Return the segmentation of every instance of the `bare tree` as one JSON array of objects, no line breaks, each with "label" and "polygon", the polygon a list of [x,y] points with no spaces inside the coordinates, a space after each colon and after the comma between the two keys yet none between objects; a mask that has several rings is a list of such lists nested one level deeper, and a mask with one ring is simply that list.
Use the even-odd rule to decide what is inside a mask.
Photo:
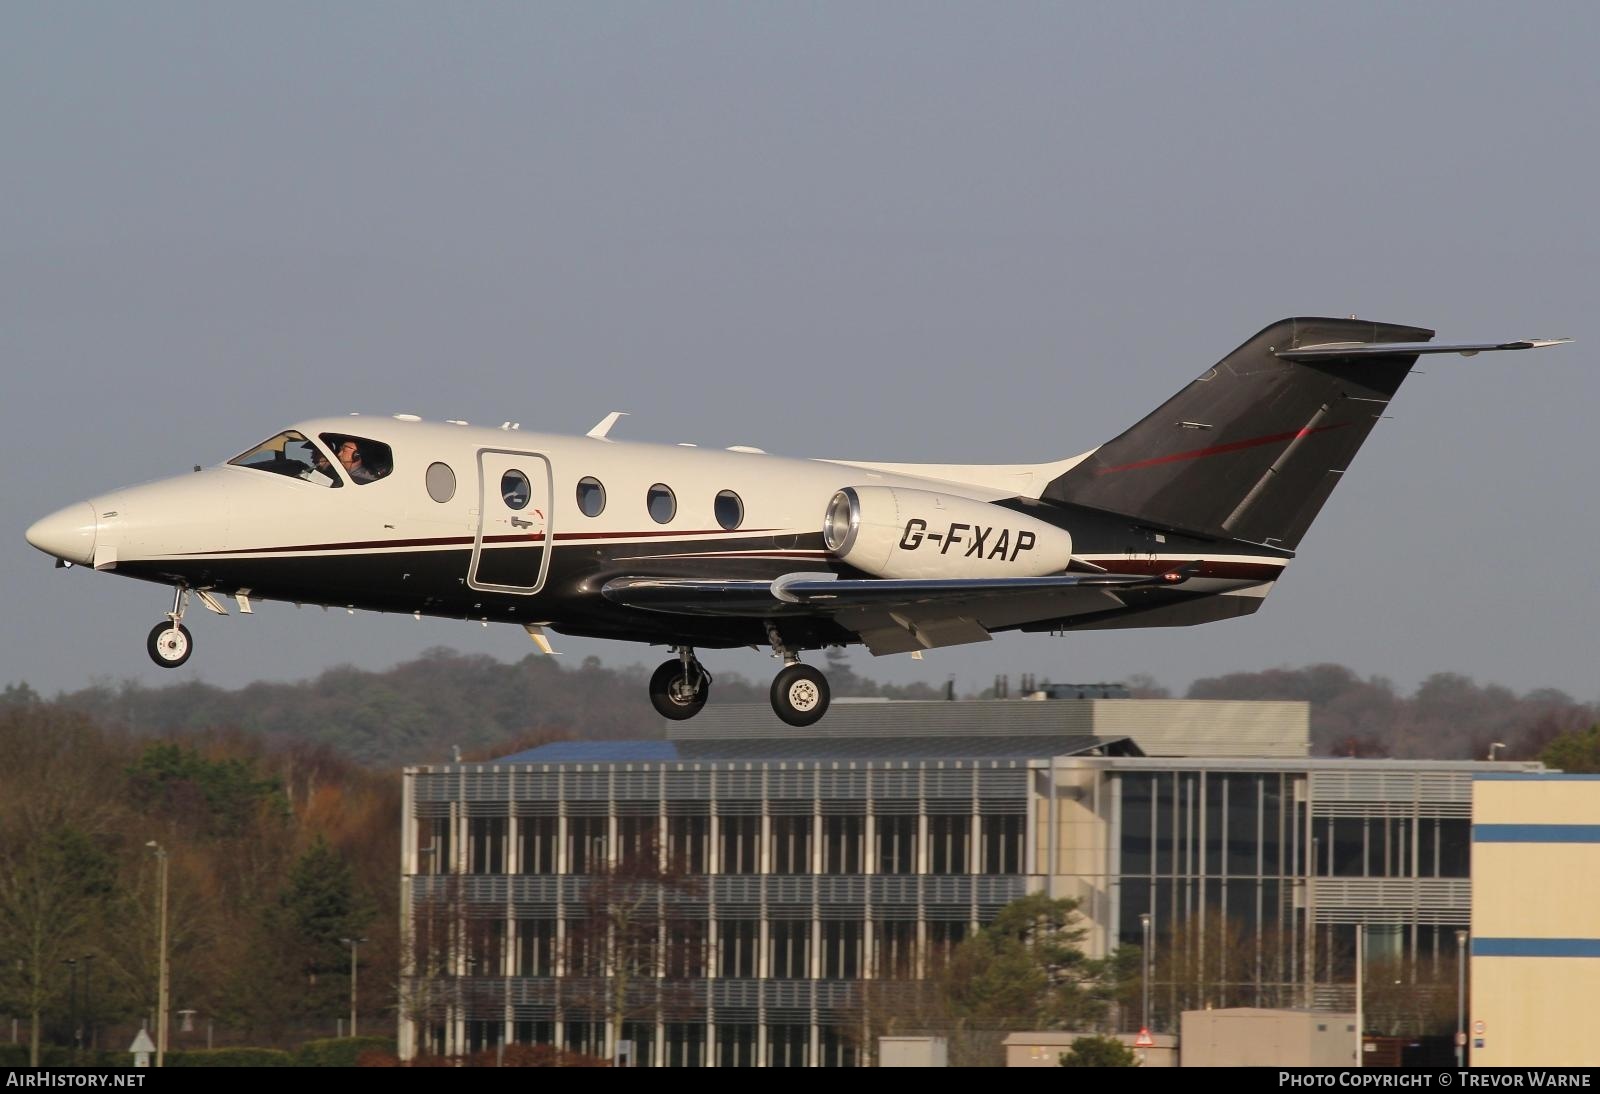
[{"label": "bare tree", "polygon": [[706,920],[695,912],[703,899],[700,880],[667,857],[652,833],[627,842],[584,880],[581,917],[569,920],[563,952],[565,975],[562,984],[562,1005],[606,1024],[606,1055],[613,1059],[627,1022],[677,1021],[691,1017],[700,1006],[693,985],[706,974]]}]

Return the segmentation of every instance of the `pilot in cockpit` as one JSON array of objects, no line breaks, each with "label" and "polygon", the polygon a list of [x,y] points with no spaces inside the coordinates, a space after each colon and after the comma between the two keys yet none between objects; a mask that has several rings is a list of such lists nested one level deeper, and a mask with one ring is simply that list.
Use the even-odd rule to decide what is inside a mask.
[{"label": "pilot in cockpit", "polygon": [[351,479],[358,484],[370,483],[380,477],[380,473],[366,466],[359,442],[350,438],[342,438],[335,449],[337,457]]}]

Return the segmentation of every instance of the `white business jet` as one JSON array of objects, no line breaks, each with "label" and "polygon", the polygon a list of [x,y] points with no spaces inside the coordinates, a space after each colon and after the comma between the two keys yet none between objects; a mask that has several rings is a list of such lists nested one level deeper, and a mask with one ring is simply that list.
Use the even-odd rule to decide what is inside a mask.
[{"label": "white business jet", "polygon": [[413,416],[324,418],[297,424],[216,467],[79,501],[33,524],[26,538],[57,561],[173,586],[172,610],[149,634],[148,651],[159,666],[182,666],[194,645],[183,618],[191,596],[222,615],[230,598],[244,614],[263,599],[519,624],[548,652],[547,632],[647,642],[672,648],[648,687],[655,709],[672,720],[693,717],[707,701],[711,680],[695,649],[767,645],[785,664],[770,689],[775,713],[795,727],[815,723],[830,703],[826,677],[798,659],[803,651],[860,643],[879,656],[987,640],[992,633],[1190,625],[1254,613],[1419,354],[1532,349],[1566,340],[1438,345],[1426,329],[1346,319],[1292,318],[1268,326],[1122,435],[1081,456],[1034,465],[915,465],[783,458],[747,448],[720,450],[622,442],[608,437],[617,413],[580,438],[422,421]]}]

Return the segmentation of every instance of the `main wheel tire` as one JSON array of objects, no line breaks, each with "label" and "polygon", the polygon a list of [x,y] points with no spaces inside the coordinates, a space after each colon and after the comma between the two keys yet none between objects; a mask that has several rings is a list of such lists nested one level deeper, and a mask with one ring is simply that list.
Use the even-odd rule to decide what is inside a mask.
[{"label": "main wheel tire", "polygon": [[193,649],[192,636],[184,625],[165,621],[154,627],[147,638],[147,650],[154,663],[163,668],[176,668],[184,664],[189,658]]},{"label": "main wheel tire", "polygon": [[801,727],[812,725],[823,717],[830,703],[830,691],[825,675],[818,669],[799,663],[788,666],[779,672],[773,682],[770,695],[773,708],[779,719],[792,726]]},{"label": "main wheel tire", "polygon": [[710,679],[701,668],[698,662],[692,662],[686,674],[684,662],[676,658],[663,663],[652,675],[649,686],[650,700],[656,711],[669,720],[686,720],[698,714],[705,704],[709,694]]}]

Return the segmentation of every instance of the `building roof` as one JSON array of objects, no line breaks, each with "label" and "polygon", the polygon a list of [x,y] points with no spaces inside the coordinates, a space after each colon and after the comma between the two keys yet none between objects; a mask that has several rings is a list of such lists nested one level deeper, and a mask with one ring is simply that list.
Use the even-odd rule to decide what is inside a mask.
[{"label": "building roof", "polygon": [[625,762],[825,760],[938,760],[1041,759],[1057,756],[1106,755],[1140,755],[1130,738],[1083,735],[987,735],[976,737],[914,736],[874,737],[832,737],[714,738],[683,740],[589,741],[555,742],[498,759],[495,763],[606,763]]},{"label": "building roof", "polygon": [[713,704],[689,721],[664,723],[664,737],[675,742],[735,738],[816,739],[918,737],[974,738],[994,736],[1086,736],[1135,739],[1143,754],[1172,756],[1265,757],[1297,758],[1310,756],[1309,704],[1300,701],[1081,699],[906,701],[842,699],[835,701],[822,721],[801,731],[782,723],[767,704]]}]

